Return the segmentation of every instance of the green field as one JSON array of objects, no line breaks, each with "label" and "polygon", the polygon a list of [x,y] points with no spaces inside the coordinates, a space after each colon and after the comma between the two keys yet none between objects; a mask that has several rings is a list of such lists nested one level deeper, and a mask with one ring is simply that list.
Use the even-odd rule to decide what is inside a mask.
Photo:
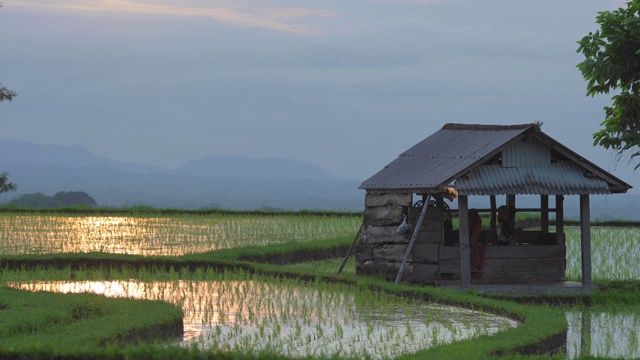
[{"label": "green field", "polygon": [[8,255],[99,252],[118,254],[145,255],[182,255],[242,247],[271,245],[292,242],[302,243],[320,241],[354,235],[361,223],[361,218],[357,216],[323,216],[278,214],[270,215],[238,215],[230,214],[161,216],[144,214],[124,216],[93,216],[29,215],[5,213],[0,215],[0,254]]},{"label": "green field", "polygon": [[[0,347],[0,355],[38,357],[79,355],[107,358],[114,356],[135,357],[146,353],[155,357],[232,358],[276,357],[400,358],[404,357],[457,358],[513,357],[520,353],[545,353],[560,339],[565,342],[565,351],[539,357],[578,358],[582,356],[613,357],[637,357],[638,339],[632,335],[640,333],[640,267],[637,263],[637,228],[592,227],[593,277],[602,290],[587,298],[553,297],[521,299],[491,298],[468,292],[405,285],[397,286],[377,279],[356,276],[353,257],[341,275],[334,275],[342,258],[301,262],[287,265],[268,265],[269,259],[283,259],[290,253],[312,253],[347,247],[362,222],[360,216],[292,214],[145,214],[79,215],[7,213],[0,215]],[[567,278],[579,281],[579,230],[567,226]],[[145,300],[167,307],[164,318],[134,309]],[[170,335],[169,327],[178,318],[184,321],[184,337]],[[84,299],[85,291],[103,295]],[[38,309],[43,302],[57,305]],[[131,322],[114,321],[126,316]],[[74,336],[53,336],[65,332]]]}]

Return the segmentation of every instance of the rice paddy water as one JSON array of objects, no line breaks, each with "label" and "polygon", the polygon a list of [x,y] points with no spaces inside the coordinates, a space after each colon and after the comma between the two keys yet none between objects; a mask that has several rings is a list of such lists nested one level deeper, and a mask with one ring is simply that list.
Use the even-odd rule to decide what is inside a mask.
[{"label": "rice paddy water", "polygon": [[[148,282],[136,280],[35,281],[33,276],[22,274],[22,280],[12,282],[12,286],[35,291],[78,292],[88,291],[106,295],[162,300],[181,305],[185,313],[185,337],[177,341],[183,345],[196,344],[201,348],[271,350],[291,356],[340,354],[346,356],[382,358],[483,334],[490,334],[516,325],[512,320],[470,311],[377,296],[356,289],[315,284],[287,283],[272,279],[235,280],[202,278]],[[268,216],[225,215],[152,217],[148,216],[54,216],[3,214],[0,218],[0,255],[38,254],[70,252],[101,252],[148,255],[179,255],[245,246],[256,246],[295,241],[304,242],[353,236],[362,221],[357,217]],[[567,356],[572,359],[583,355],[630,358],[640,357],[640,317],[632,308],[629,312],[593,309],[589,311],[568,310]],[[592,271],[594,280],[640,279],[640,228],[592,227]],[[580,280],[580,229],[566,226],[567,262],[566,276],[570,280]]]},{"label": "rice paddy water", "polygon": [[[640,279],[640,266],[638,260],[640,256],[640,228],[624,227],[591,227],[591,240],[592,276],[594,280],[613,280]],[[580,228],[574,227],[565,227],[565,232],[567,252],[566,277],[570,280],[581,280]]]},{"label": "rice paddy water", "polygon": [[144,282],[137,280],[91,281],[42,281],[22,283],[8,283],[13,287],[35,291],[74,292],[91,292],[113,297],[126,297],[167,301],[182,306],[184,312],[185,336],[177,342],[184,346],[195,345],[203,349],[241,350],[249,352],[271,351],[294,357],[335,355],[362,358],[369,357],[375,359],[389,358],[442,344],[496,332],[517,326],[516,322],[507,318],[471,310],[396,298],[342,285],[293,283],[273,278],[259,278],[251,280],[180,280],[156,282]]},{"label": "rice paddy water", "polygon": [[134,216],[70,216],[1,214],[0,219],[0,254],[14,255],[29,254],[43,254],[73,252],[100,252],[139,255],[180,255],[247,246],[260,246],[290,242],[307,242],[353,236],[361,224],[362,218],[349,216],[337,217],[276,215],[272,216],[224,215],[199,216],[195,215],[180,215],[164,217]]},{"label": "rice paddy water", "polygon": [[600,309],[581,311],[569,311],[566,315],[568,324],[567,341],[567,356],[571,359],[589,355],[594,357],[621,358],[629,359],[634,358],[640,358],[640,315],[631,311],[615,311]]}]

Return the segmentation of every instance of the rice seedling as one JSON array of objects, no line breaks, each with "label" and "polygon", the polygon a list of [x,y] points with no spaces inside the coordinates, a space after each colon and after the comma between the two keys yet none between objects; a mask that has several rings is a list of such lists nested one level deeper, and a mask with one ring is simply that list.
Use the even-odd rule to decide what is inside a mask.
[{"label": "rice seedling", "polygon": [[596,308],[594,309],[573,310],[566,313],[568,326],[567,339],[567,355],[571,359],[587,355],[595,357],[618,358],[640,358],[640,349],[638,345],[640,341],[640,315],[630,309],[622,309],[618,311]]},{"label": "rice seedling", "polygon": [[48,215],[21,215],[0,213],[0,254],[9,254],[13,255],[80,252],[101,252],[123,254],[152,255],[180,255],[249,246],[260,246],[290,242],[308,242],[354,235],[361,223],[361,218],[348,216],[336,217],[302,216],[257,216],[216,214],[207,216],[179,215],[158,217],[140,215],[132,216],[70,216]]},{"label": "rice seedling", "polygon": [[331,356],[387,358],[441,344],[464,339],[481,334],[490,334],[516,326],[515,322],[505,318],[473,311],[397,298],[383,294],[373,293],[369,290],[324,283],[303,284],[266,276],[256,276],[246,281],[242,272],[210,273],[203,275],[209,280],[202,280],[203,272],[165,281],[116,280],[104,281],[85,280],[77,281],[45,281],[32,279],[18,282],[11,280],[22,276],[21,271],[6,271],[0,280],[10,286],[33,291],[78,292],[92,292],[112,297],[161,300],[181,306],[185,315],[185,337],[179,341],[185,347],[196,343],[199,348],[227,351],[242,349],[249,351],[272,351],[291,357],[318,356]]},{"label": "rice seedling", "polygon": [[[591,240],[592,276],[594,280],[617,280],[636,279],[640,278],[640,264],[637,259],[640,258],[640,229],[628,227],[591,227]],[[568,226],[565,230],[567,253],[566,278],[573,280],[581,280],[580,228]]]}]

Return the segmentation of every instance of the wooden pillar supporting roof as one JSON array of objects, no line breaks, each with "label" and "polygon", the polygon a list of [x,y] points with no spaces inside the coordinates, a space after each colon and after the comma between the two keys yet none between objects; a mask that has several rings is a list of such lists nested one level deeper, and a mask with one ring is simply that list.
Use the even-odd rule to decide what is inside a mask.
[{"label": "wooden pillar supporting roof", "polygon": [[544,236],[546,236],[549,232],[549,199],[548,195],[540,195],[540,200],[541,214],[540,212],[541,220],[541,231]]},{"label": "wooden pillar supporting roof", "polygon": [[562,241],[564,241],[564,195],[556,195],[556,237],[560,242],[560,236],[562,237]]},{"label": "wooden pillar supporting roof", "polygon": [[490,230],[495,232],[497,229],[497,225],[496,213],[497,209],[496,200],[496,195],[490,195],[490,209],[491,213],[490,222]]},{"label": "wooden pillar supporting roof", "polygon": [[463,288],[471,285],[471,272],[470,257],[469,234],[468,200],[468,195],[461,195],[458,197],[459,219],[459,238],[460,256],[461,284]]},{"label": "wooden pillar supporting roof", "polygon": [[590,211],[589,194],[580,195],[580,207],[581,237],[582,283],[584,286],[588,286],[592,285],[591,258],[591,248],[590,225]]}]

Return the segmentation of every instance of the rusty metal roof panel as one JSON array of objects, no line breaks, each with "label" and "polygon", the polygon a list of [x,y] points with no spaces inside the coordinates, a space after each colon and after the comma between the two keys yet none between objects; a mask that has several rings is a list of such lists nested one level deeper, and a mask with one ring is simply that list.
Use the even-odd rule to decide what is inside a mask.
[{"label": "rusty metal roof panel", "polygon": [[602,179],[590,173],[585,174],[585,170],[577,164],[569,161],[564,161],[544,166],[512,167],[504,167],[500,165],[480,165],[455,181],[455,187],[461,195],[525,194],[534,195],[538,194],[549,195],[610,194],[610,188],[608,183]]},{"label": "rusty metal roof panel", "polygon": [[362,183],[359,188],[370,190],[382,190],[439,189],[445,186],[480,161],[493,154],[506,144],[517,139],[534,126],[533,124],[507,126],[452,124],[446,124],[443,128],[406,151],[376,174]]}]

